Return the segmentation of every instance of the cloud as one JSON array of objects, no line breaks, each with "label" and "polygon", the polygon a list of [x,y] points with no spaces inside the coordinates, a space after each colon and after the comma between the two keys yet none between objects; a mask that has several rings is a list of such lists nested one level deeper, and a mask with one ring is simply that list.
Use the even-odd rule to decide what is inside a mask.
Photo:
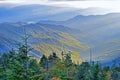
[{"label": "cloud", "polygon": [[80,0],[48,0],[51,1],[82,1]]},{"label": "cloud", "polygon": [[13,3],[11,4],[16,6],[17,5],[27,5],[34,4],[47,5],[52,6],[65,7],[80,8],[84,9],[89,8],[97,8],[95,7],[100,8],[105,8],[111,10],[109,11],[115,13],[116,12],[120,12],[120,8],[119,10],[120,5],[118,4],[120,4],[120,0],[1,0],[0,3],[3,3],[1,4],[0,5],[0,6],[4,3],[8,3],[6,4]]},{"label": "cloud", "polygon": [[[87,1],[85,0],[34,0],[37,1]],[[1,1],[8,1],[11,2],[20,1],[22,0],[0,0]],[[31,0],[23,0],[26,1],[33,1]]]},{"label": "cloud", "polygon": [[50,1],[119,1],[117,0],[47,0]]},{"label": "cloud", "polygon": [[16,3],[25,2],[27,0],[0,0],[0,3]]}]

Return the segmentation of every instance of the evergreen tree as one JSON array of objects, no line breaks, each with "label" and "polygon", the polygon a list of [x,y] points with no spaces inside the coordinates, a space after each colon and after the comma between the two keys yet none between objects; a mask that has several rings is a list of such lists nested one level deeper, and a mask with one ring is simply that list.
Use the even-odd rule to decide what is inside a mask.
[{"label": "evergreen tree", "polygon": [[48,60],[46,56],[44,55],[43,55],[40,60],[39,64],[45,69],[46,69],[47,72],[48,70]]}]

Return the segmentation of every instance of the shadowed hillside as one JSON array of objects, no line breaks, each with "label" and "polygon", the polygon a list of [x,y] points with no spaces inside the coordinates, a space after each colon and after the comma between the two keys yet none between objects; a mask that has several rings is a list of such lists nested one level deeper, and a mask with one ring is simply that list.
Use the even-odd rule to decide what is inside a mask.
[{"label": "shadowed hillside", "polygon": [[2,27],[0,32],[1,36],[0,37],[1,44],[0,44],[1,46],[0,47],[3,52],[9,51],[12,48],[16,48],[17,44],[22,42],[22,37],[24,36],[24,32],[23,28],[24,30],[24,26],[26,30],[28,35],[30,36],[29,43],[30,46],[33,47],[36,53],[31,52],[33,53],[30,54],[36,57],[38,57],[42,54],[44,54],[48,56],[49,55],[53,52],[57,52],[58,54],[59,55],[60,55],[59,52],[60,54],[63,50],[67,51],[71,50],[72,54],[72,57],[74,61],[80,60],[80,55],[81,51],[84,51],[88,49],[88,47],[87,45],[83,45],[80,41],[76,39],[74,35],[77,33],[75,32],[80,32],[79,30],[73,29],[59,25],[50,25],[46,24],[32,23],[2,23],[1,22],[0,27]]}]

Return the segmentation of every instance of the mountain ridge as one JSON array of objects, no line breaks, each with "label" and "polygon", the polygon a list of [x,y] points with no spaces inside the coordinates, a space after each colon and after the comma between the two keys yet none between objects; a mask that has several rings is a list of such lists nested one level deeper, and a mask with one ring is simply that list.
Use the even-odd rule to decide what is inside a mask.
[{"label": "mountain ridge", "polygon": [[[73,61],[78,60],[82,61],[81,60],[80,55],[80,51],[88,48],[86,47],[88,46],[81,44],[82,43],[78,40],[72,35],[70,33],[74,31],[75,32],[77,31],[73,29],[72,29],[59,25],[52,25],[36,23],[34,24],[23,24],[25,25],[14,23],[15,24],[11,23],[12,24],[8,23],[7,24],[3,23],[5,24],[0,24],[0,27],[4,28],[0,30],[2,30],[0,33],[1,34],[2,34],[0,37],[0,41],[4,38],[1,37],[3,34],[4,36],[7,40],[3,39],[6,41],[4,42],[0,42],[4,45],[3,48],[1,44],[0,50],[1,48],[4,52],[7,48],[8,50],[7,49],[8,52],[9,51],[11,47],[13,48],[17,45],[11,43],[15,43],[13,42],[15,41],[17,43],[22,43],[22,39],[20,39],[24,36],[24,32],[23,28],[25,27],[28,35],[30,36],[29,45],[35,50],[30,54],[38,58],[39,57],[43,54],[49,55],[50,54],[53,52],[56,52],[60,57],[60,55],[62,51],[63,46],[65,47],[66,51],[67,51],[71,50],[73,54],[72,56],[73,60]],[[5,31],[2,31],[7,29],[4,27],[6,27],[7,25],[9,30],[4,32]],[[10,43],[12,44],[8,44],[8,48],[7,46],[5,42],[12,42]],[[5,47],[6,48],[6,49],[5,49],[3,49]],[[12,45],[13,45],[13,46],[9,46]],[[73,58],[76,57],[78,58]]]}]

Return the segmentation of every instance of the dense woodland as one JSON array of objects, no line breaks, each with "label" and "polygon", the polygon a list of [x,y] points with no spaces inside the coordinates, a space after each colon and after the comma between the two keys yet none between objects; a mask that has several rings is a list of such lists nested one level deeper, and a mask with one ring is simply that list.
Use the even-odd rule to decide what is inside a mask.
[{"label": "dense woodland", "polygon": [[8,53],[5,54],[5,53],[0,56],[0,80],[120,80],[120,66],[116,66],[114,65],[111,67],[107,66],[105,67],[101,67],[101,65],[97,62],[92,62],[90,65],[88,62],[84,62],[81,64],[74,64],[71,59],[71,55],[68,53],[65,54],[61,53],[62,57],[62,59],[61,59],[57,56],[55,52],[54,52],[50,55],[47,57],[44,55],[41,57],[39,61],[30,56],[28,56],[29,51],[33,49],[31,49],[24,45],[20,45],[17,51],[13,50],[13,49]]}]

